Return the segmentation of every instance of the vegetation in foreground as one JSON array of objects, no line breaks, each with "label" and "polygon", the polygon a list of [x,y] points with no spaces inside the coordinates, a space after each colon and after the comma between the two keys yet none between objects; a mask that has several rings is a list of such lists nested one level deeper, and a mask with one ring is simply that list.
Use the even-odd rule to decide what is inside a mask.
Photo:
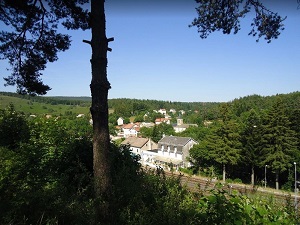
[{"label": "vegetation in foreground", "polygon": [[[101,204],[101,199],[95,199],[93,195],[92,156],[91,128],[87,120],[83,118],[81,122],[75,121],[48,119],[35,119],[27,120],[22,113],[15,111],[14,106],[10,107],[0,112],[0,215],[0,224],[95,224],[94,204]],[[280,205],[271,199],[251,198],[237,194],[230,194],[217,188],[210,193],[192,193],[180,185],[179,180],[175,178],[166,178],[162,170],[152,171],[144,171],[138,162],[139,158],[132,155],[126,146],[117,147],[112,144],[110,149],[111,153],[113,182],[110,204],[114,211],[112,224],[146,224],[160,224],[164,225],[179,224],[296,224],[294,211],[290,204]]]}]

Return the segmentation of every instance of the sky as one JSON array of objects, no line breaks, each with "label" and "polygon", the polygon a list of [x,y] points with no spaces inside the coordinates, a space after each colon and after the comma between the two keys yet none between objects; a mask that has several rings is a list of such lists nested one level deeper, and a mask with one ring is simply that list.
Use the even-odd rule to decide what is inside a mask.
[{"label": "sky", "polygon": [[[196,28],[188,26],[197,15],[195,9],[197,5],[194,0],[155,0],[151,1],[141,0],[122,1],[118,0],[106,0],[106,27],[107,37],[114,37],[114,42],[108,43],[113,52],[108,52],[108,79],[112,87],[109,91],[109,99],[116,98],[128,98],[186,102],[227,102],[242,97],[255,94],[266,96],[300,91],[300,76],[299,72],[300,48],[300,11],[297,0],[272,0],[272,4],[265,1],[268,8],[287,18],[284,22],[285,27],[278,39],[273,41],[269,44],[263,39],[256,43],[256,38],[248,36],[253,13],[248,14],[241,22],[241,29],[238,34],[225,35],[220,32],[211,33],[207,39],[201,39]],[[91,40],[91,31],[67,31],[72,37],[72,46],[68,51],[59,53],[59,60],[48,65],[42,76],[43,82],[53,88],[46,96],[90,96],[91,67],[90,63],[91,49],[89,45],[82,42],[83,39]],[[16,92],[16,87],[4,87],[4,81],[0,78],[0,91]],[[8,75],[5,69],[7,66],[5,61],[0,61],[0,77],[4,77]]]}]

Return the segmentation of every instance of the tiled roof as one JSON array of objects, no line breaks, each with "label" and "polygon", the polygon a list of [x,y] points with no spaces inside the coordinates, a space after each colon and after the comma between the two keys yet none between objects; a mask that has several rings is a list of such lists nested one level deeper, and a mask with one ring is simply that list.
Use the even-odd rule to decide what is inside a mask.
[{"label": "tiled roof", "polygon": [[166,136],[164,137],[157,143],[161,144],[165,144],[179,146],[185,146],[190,140],[194,140],[192,138],[188,137],[184,137],[170,136]]},{"label": "tiled roof", "polygon": [[147,143],[149,139],[147,138],[146,138],[130,137],[126,139],[120,144],[126,145],[128,144],[133,147],[137,147],[141,148],[142,147]]},{"label": "tiled roof", "polygon": [[124,124],[123,127],[123,129],[132,129],[134,126],[134,124]]}]

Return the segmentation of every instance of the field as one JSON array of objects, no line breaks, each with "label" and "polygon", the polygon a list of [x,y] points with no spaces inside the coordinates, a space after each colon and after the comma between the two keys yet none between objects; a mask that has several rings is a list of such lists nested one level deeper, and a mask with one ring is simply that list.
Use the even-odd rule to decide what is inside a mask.
[{"label": "field", "polygon": [[55,104],[50,104],[42,103],[20,98],[9,96],[0,95],[0,109],[5,109],[9,104],[13,104],[16,110],[24,112],[24,113],[29,115],[33,114],[36,115],[40,115],[38,116],[49,114],[55,116],[65,115],[69,115],[88,114],[89,112],[89,107],[85,106],[75,105]]}]

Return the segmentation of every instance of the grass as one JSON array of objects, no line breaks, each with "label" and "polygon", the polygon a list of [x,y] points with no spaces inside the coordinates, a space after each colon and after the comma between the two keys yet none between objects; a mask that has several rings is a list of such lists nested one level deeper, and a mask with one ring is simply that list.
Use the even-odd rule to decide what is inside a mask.
[{"label": "grass", "polygon": [[13,104],[16,110],[24,112],[24,113],[29,115],[33,114],[39,116],[43,115],[47,115],[49,114],[53,116],[58,116],[67,114],[72,114],[76,115],[81,114],[89,114],[89,107],[85,107],[77,105],[65,105],[61,104],[55,105],[43,103],[35,102],[28,100],[15,97],[0,95],[0,109],[4,109],[10,105],[8,104]]}]

